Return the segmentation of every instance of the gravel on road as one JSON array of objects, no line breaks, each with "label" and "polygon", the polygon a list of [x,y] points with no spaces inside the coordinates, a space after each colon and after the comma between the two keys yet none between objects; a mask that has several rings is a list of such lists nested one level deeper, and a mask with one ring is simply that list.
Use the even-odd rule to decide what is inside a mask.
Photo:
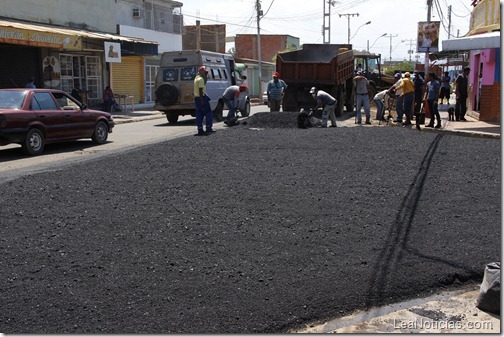
[{"label": "gravel on road", "polygon": [[185,137],[66,167],[28,176],[0,184],[0,270],[0,331],[7,333],[283,333],[296,326],[345,315],[353,311],[426,295],[462,284],[481,281],[485,264],[500,259],[501,225],[501,145],[499,140],[470,138],[398,128],[352,127],[297,129],[292,113],[262,113],[251,116],[246,123],[205,137]]}]

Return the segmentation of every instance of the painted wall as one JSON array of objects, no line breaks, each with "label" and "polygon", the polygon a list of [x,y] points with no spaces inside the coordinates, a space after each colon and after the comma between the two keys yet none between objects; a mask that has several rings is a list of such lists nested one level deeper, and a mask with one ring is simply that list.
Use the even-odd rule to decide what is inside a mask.
[{"label": "painted wall", "polygon": [[136,27],[130,26],[120,25],[119,27],[120,35],[125,36],[136,37],[141,38],[147,41],[151,41],[159,43],[158,49],[158,53],[182,50],[182,35],[178,34],[164,33]]},{"label": "painted wall", "polygon": [[54,25],[58,25],[78,28],[93,31],[97,31],[111,33],[116,33],[116,24],[115,20],[116,10],[116,5],[115,0],[12,0],[4,0],[0,2],[0,12],[3,17],[23,20]]}]

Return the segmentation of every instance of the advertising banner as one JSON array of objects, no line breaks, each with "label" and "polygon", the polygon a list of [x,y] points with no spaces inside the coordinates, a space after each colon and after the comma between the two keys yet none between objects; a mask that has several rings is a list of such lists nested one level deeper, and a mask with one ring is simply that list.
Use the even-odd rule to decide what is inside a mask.
[{"label": "advertising banner", "polygon": [[105,56],[106,62],[121,63],[121,47],[120,43],[108,42],[104,42],[105,52]]},{"label": "advertising banner", "polygon": [[439,37],[440,21],[432,21],[430,22],[419,22],[418,25],[417,53],[424,53],[439,52]]}]

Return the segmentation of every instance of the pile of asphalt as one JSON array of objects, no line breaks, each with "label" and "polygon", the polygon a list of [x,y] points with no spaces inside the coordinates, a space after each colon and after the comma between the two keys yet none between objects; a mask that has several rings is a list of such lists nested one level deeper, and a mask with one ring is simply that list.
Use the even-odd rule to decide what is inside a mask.
[{"label": "pile of asphalt", "polygon": [[397,128],[312,128],[304,130],[286,126],[296,122],[287,112],[249,118],[247,124],[223,130],[207,137],[186,137],[137,149],[128,152],[6,182],[0,185],[0,263],[2,274],[0,281],[0,332],[9,333],[226,333],[283,332],[306,323],[342,316],[356,310],[435,293],[441,289],[481,280],[485,264],[500,259],[501,211],[500,140],[470,138]]}]

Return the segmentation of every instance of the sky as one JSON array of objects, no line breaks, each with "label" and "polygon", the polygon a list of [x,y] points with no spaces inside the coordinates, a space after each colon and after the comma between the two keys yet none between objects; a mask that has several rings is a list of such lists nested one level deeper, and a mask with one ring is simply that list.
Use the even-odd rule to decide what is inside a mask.
[{"label": "sky", "polygon": [[[425,54],[416,54],[416,42],[418,22],[427,21],[427,0],[336,0],[330,11],[330,44],[345,44],[348,40],[348,29],[350,28],[350,42],[354,49],[366,50],[369,44],[370,52],[382,55],[382,60],[410,60],[409,50],[414,50],[410,57],[414,61],[419,56],[419,62],[423,63]],[[301,43],[324,43],[322,32],[324,13],[324,0],[259,0],[264,14],[260,21],[261,34],[289,35],[299,38]],[[184,17],[184,25],[194,25],[199,18],[201,25],[218,24],[226,24],[226,36],[233,36],[237,34],[257,34],[257,21],[256,0],[177,0],[184,4],[181,10]],[[449,25],[452,38],[468,34],[472,0],[433,0],[431,21],[441,21],[440,41],[447,40]],[[451,4],[451,26],[449,23],[449,8]],[[225,48],[230,49],[234,45],[228,43]],[[442,49],[441,42],[438,47]]]}]

